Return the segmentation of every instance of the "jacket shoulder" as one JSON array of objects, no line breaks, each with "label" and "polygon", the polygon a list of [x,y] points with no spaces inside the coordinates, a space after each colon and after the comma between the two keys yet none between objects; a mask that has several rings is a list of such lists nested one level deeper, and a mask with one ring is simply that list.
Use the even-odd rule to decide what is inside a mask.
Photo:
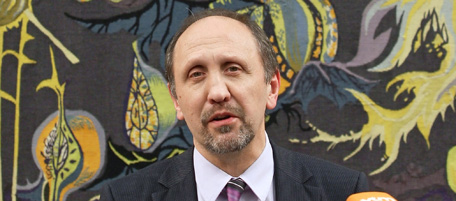
[{"label": "jacket shoulder", "polygon": [[169,169],[179,165],[179,161],[183,159],[183,155],[179,155],[172,158],[156,162],[148,166],[133,173],[112,181],[110,181],[102,187],[100,197],[102,201],[105,200],[149,200],[152,193],[162,191],[167,189],[159,182],[165,172],[169,171]]},{"label": "jacket shoulder", "polygon": [[288,178],[298,179],[304,184],[318,188],[327,200],[345,200],[349,195],[354,193],[368,191],[368,183],[366,175],[362,172],[339,165],[332,162],[304,154],[287,150],[283,148],[275,146],[275,154],[276,152],[275,160],[279,163],[277,166],[283,173],[288,174]]}]

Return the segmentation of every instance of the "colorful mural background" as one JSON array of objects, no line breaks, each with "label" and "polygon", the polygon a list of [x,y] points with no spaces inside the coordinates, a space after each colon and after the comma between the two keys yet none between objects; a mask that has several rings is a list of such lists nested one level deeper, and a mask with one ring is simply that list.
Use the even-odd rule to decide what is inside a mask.
[{"label": "colorful mural background", "polygon": [[185,17],[197,10],[222,7],[250,15],[266,32],[274,46],[280,65],[282,81],[278,107],[267,113],[267,128],[270,138],[278,144],[293,150],[317,156],[368,173],[371,190],[388,192],[400,200],[410,201],[441,200],[456,200],[456,141],[455,128],[456,57],[455,52],[456,12],[454,0],[353,0],[339,1],[317,0],[178,0],[63,0],[3,0],[0,4],[0,119],[1,161],[0,168],[1,186],[0,197],[4,200],[98,200],[98,192],[102,184],[126,175],[157,161],[174,156],[192,146],[191,135],[184,122],[177,121],[164,78],[164,51],[175,31]]}]

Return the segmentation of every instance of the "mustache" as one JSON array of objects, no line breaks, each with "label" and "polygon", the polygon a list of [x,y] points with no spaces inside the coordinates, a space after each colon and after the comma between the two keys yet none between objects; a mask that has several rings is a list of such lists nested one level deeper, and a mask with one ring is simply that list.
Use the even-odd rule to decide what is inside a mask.
[{"label": "mustache", "polygon": [[216,105],[208,110],[203,112],[201,116],[201,121],[202,125],[207,126],[211,117],[215,113],[218,111],[223,110],[228,112],[232,114],[233,115],[237,116],[240,120],[244,122],[245,118],[245,113],[243,109],[239,106],[226,105],[222,106],[220,105]]}]

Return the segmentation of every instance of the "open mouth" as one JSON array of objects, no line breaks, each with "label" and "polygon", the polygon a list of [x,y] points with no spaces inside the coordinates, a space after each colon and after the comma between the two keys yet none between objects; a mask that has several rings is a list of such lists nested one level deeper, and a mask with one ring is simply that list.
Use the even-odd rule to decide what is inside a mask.
[{"label": "open mouth", "polygon": [[230,115],[217,115],[219,116],[215,116],[212,120],[213,121],[219,121],[227,119],[231,117]]},{"label": "open mouth", "polygon": [[232,113],[228,112],[224,111],[226,112],[219,112],[212,114],[210,118],[209,119],[208,123],[211,122],[224,122],[231,119],[236,117],[237,116]]},{"label": "open mouth", "polygon": [[233,107],[228,107],[230,108],[214,108],[203,113],[201,117],[201,122],[204,126],[208,126],[208,124],[213,124],[211,125],[217,127],[219,126],[230,125],[234,123],[238,120],[242,120],[242,114],[240,109],[237,109]]}]

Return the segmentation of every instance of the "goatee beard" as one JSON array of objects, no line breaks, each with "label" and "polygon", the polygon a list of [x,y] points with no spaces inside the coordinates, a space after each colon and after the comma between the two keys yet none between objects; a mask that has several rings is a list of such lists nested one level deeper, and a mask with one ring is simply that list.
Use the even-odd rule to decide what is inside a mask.
[{"label": "goatee beard", "polygon": [[206,112],[204,112],[201,119],[203,127],[201,130],[201,134],[203,138],[203,145],[205,149],[215,154],[224,154],[239,151],[246,147],[253,139],[255,136],[251,123],[245,120],[245,114],[241,107],[236,107],[230,106],[226,106],[222,108],[231,113],[235,115],[240,119],[242,123],[239,128],[239,132],[234,136],[227,134],[233,131],[233,126],[225,125],[227,126],[222,126],[216,129],[217,133],[210,133],[207,127],[209,117],[216,111],[221,109],[219,108],[213,108]]}]

